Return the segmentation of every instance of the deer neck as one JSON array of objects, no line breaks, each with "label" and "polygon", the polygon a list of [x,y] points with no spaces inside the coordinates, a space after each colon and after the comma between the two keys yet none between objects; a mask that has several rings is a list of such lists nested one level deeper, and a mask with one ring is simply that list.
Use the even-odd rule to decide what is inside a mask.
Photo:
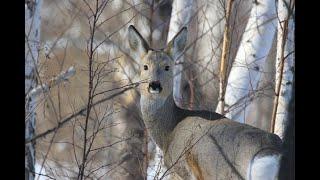
[{"label": "deer neck", "polygon": [[183,113],[180,113],[181,109],[177,107],[174,101],[172,93],[168,98],[164,99],[158,98],[153,99],[149,97],[141,96],[140,100],[142,116],[146,127],[153,140],[161,149],[165,149],[168,144],[168,138],[170,134],[178,123],[183,119]]}]

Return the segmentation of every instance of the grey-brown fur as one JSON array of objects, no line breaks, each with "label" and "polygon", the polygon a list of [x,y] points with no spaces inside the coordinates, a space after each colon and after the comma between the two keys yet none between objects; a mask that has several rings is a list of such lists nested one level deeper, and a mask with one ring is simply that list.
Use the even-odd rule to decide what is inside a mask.
[{"label": "grey-brown fur", "polygon": [[[175,36],[166,49],[156,51],[148,47],[147,43],[133,26],[129,26],[129,44],[137,61],[141,63],[141,68],[140,79],[148,82],[140,85],[141,100],[140,101],[142,116],[145,124],[152,138],[164,153],[164,161],[167,168],[177,174],[183,179],[246,179],[250,163],[256,156],[262,156],[272,154],[280,155],[280,149],[281,141],[279,137],[275,135],[251,126],[233,121],[213,112],[205,111],[191,111],[182,109],[176,106],[172,94],[173,84],[172,69],[174,65],[174,61],[183,51],[186,40],[186,28],[183,29]],[[158,86],[154,87],[149,84],[155,82],[159,83],[162,90],[159,90]],[[169,66],[170,71],[163,68]]]}]

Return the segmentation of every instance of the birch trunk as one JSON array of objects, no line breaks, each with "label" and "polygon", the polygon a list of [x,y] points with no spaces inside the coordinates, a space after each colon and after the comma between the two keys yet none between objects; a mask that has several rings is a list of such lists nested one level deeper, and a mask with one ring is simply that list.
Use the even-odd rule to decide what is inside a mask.
[{"label": "birch trunk", "polygon": [[[40,11],[42,0],[34,1],[30,0],[25,2],[25,33],[26,37],[25,42],[25,94],[28,94],[31,89],[35,88],[37,84],[36,77],[36,72],[40,39],[40,25],[41,21],[40,16]],[[35,96],[29,96],[26,100],[25,111],[26,118],[25,123],[25,138],[28,139],[34,136],[35,128],[35,123],[36,119],[35,109],[36,101]],[[25,149],[25,179],[29,180],[33,180],[35,177],[35,142],[26,144]]]},{"label": "birch trunk", "polygon": [[278,135],[283,140],[285,128],[287,124],[289,103],[292,97],[292,92],[294,61],[294,23],[292,14],[289,14],[291,7],[287,6],[290,2],[287,0],[279,0],[278,5],[278,21],[277,44],[276,71],[276,83],[275,90],[276,94],[274,102],[271,131]]},{"label": "birch trunk", "polygon": [[251,13],[236,56],[230,72],[226,89],[225,100],[225,106],[226,116],[239,122],[245,123],[246,115],[250,110],[250,102],[252,101],[252,97],[257,89],[267,56],[271,48],[276,29],[276,24],[275,1],[271,0],[257,0],[252,8]]},{"label": "birch trunk", "polygon": [[220,65],[220,75],[219,94],[219,103],[218,103],[216,112],[221,113],[219,114],[224,114],[225,100],[224,102],[225,90],[225,84],[227,71],[228,57],[230,45],[230,17],[232,6],[233,0],[228,0],[227,4],[226,15],[226,21],[223,39],[222,52],[221,60]]}]

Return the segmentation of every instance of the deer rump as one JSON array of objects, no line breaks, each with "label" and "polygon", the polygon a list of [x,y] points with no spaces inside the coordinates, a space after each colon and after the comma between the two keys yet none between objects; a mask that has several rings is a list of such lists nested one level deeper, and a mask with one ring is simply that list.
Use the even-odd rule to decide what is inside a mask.
[{"label": "deer rump", "polygon": [[[187,117],[177,125],[170,137],[170,143],[164,153],[165,154],[164,161],[167,168],[171,169],[183,179],[270,179],[274,179],[277,175],[281,149],[281,139],[276,135],[248,125],[239,123],[225,118],[214,120],[209,120],[198,117]],[[268,161],[260,158],[267,158]],[[261,164],[262,160],[266,161]]]}]

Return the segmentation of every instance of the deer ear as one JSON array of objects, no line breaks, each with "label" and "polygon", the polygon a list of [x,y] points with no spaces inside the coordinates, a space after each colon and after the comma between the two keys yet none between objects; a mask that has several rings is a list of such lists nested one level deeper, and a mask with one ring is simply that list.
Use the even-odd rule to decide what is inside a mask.
[{"label": "deer ear", "polygon": [[185,27],[183,27],[173,38],[168,44],[166,51],[174,60],[178,60],[177,59],[181,54],[183,52],[186,45],[187,39],[187,28]]},{"label": "deer ear", "polygon": [[147,42],[144,39],[133,25],[130,25],[128,29],[128,34],[129,44],[131,51],[133,54],[134,58],[139,59],[148,52],[149,48],[149,46]]}]

